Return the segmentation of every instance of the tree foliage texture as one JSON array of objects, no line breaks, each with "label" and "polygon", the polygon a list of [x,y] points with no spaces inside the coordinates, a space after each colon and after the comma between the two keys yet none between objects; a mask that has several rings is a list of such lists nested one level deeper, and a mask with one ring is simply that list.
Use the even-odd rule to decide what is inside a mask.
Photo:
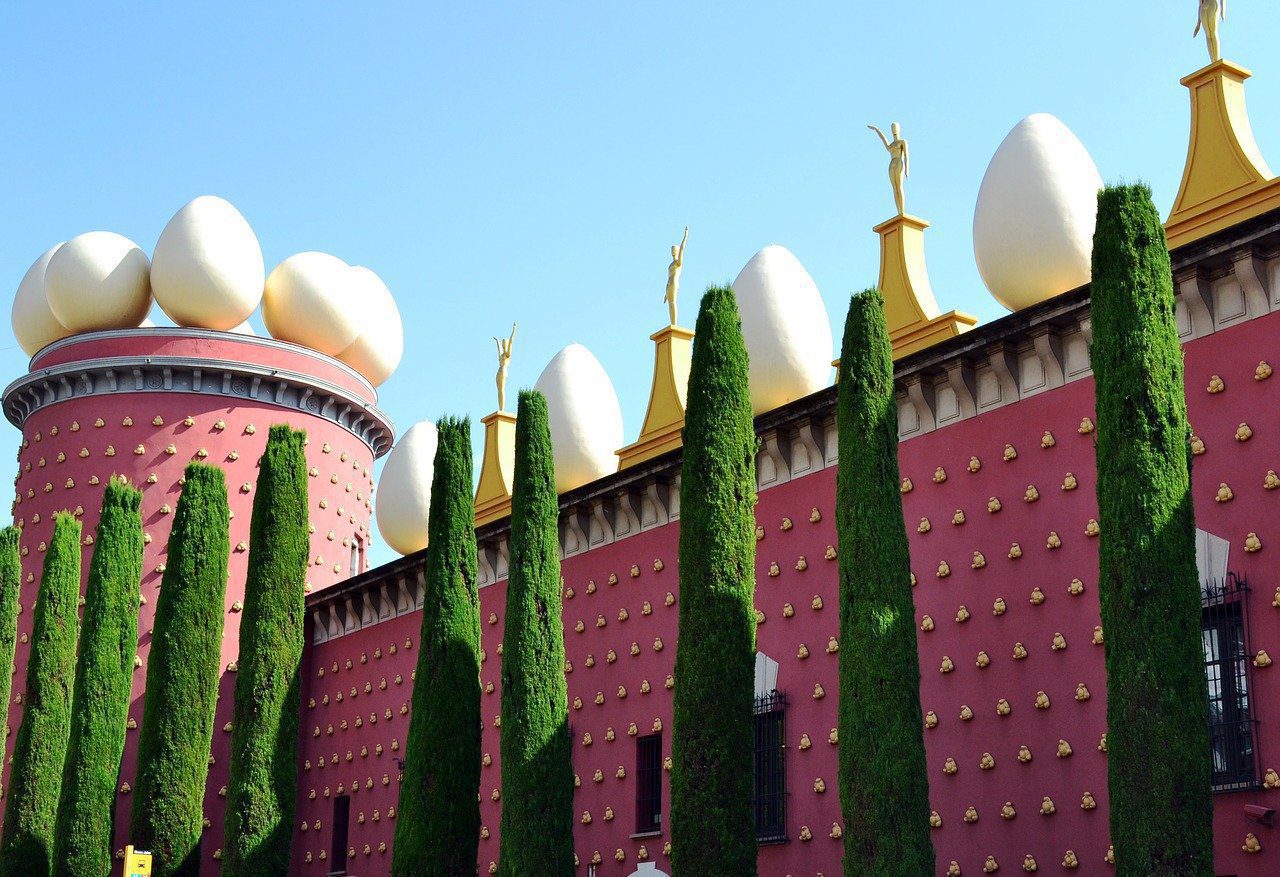
[{"label": "tree foliage texture", "polygon": [[1093,253],[1092,308],[1097,416],[1097,496],[1101,528],[1099,587],[1107,669],[1110,820],[1118,875],[1213,875],[1212,818],[1208,700],[1200,630],[1201,594],[1195,555],[1195,524],[1190,485],[1190,457],[1182,356],[1175,320],[1171,268],[1160,218],[1145,184],[1107,188],[1100,193]]},{"label": "tree foliage texture", "polygon": [[525,877],[532,874],[567,877],[574,873],[573,828],[573,782],[564,661],[561,582],[558,549],[558,506],[546,399],[537,391],[521,390],[518,405],[507,593],[502,664],[501,737],[502,805],[499,872],[504,877]]},{"label": "tree foliage texture", "polygon": [[910,579],[910,557],[899,483],[897,409],[894,394],[892,350],[886,326],[883,297],[874,289],[852,297],[846,319],[837,388],[838,447],[853,450],[841,455],[837,476],[837,515],[840,616],[839,782],[844,825],[845,875],[901,875],[907,877],[935,873],[935,858],[930,836],[928,786],[919,694],[920,676]]},{"label": "tree foliage texture", "polygon": [[427,872],[442,877],[472,877],[476,872],[480,825],[478,797],[482,754],[479,669],[480,630],[470,431],[468,419],[441,419],[429,508],[424,607],[405,763],[393,852],[393,877],[416,877]]},{"label": "tree foliage texture", "polygon": [[712,875],[735,877],[756,873],[757,849],[753,811],[755,622],[754,593],[756,479],[754,459],[757,444],[748,385],[748,358],[733,290],[711,286],[704,295],[699,310],[688,388],[681,487],[681,523],[678,552],[680,593],[674,703],[671,825],[673,877]]},{"label": "tree foliage texture", "polygon": [[56,827],[54,874],[60,877],[108,877],[112,872],[114,807],[124,745],[138,637],[138,617],[144,544],[140,512],[141,492],[114,476],[105,488],[87,583],[72,705],[70,740],[64,768]]},{"label": "tree foliage texture", "polygon": [[[16,648],[21,576],[20,538],[21,530],[13,525],[0,529],[0,736],[0,740],[8,735],[8,709],[10,700]],[[4,766],[0,765],[0,777]]]},{"label": "tree foliage texture", "polygon": [[75,668],[81,571],[81,523],[69,513],[61,512],[54,515],[54,530],[45,554],[39,594],[36,601],[24,699],[24,717],[15,743],[0,851],[0,877],[44,877],[51,874],[55,827],[63,769],[70,730],[70,714]]},{"label": "tree foliage texture", "polygon": [[259,468],[250,528],[250,542],[235,689],[222,872],[227,877],[285,877],[288,871],[296,802],[297,752],[301,666],[305,624],[304,588],[309,556],[307,465],[305,454],[305,433],[282,424],[271,427]]},{"label": "tree foliage texture", "polygon": [[219,682],[229,541],[229,508],[224,473],[214,466],[192,462],[185,470],[185,483],[176,508],[168,545],[167,563],[158,597],[147,672],[143,721],[140,733],[132,816],[133,844],[153,852],[153,873],[159,877],[194,877],[198,874],[204,798]]}]

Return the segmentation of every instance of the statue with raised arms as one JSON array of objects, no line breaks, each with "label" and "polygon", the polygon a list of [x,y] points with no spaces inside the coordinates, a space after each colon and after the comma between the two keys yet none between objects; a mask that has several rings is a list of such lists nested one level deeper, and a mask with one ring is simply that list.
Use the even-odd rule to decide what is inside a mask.
[{"label": "statue with raised arms", "polygon": [[1218,29],[1219,20],[1225,21],[1225,12],[1226,0],[1199,0],[1198,21],[1192,37],[1198,36],[1202,29],[1205,34],[1211,61],[1215,63],[1221,60],[1221,56]]},{"label": "statue with raised arms", "polygon": [[897,209],[899,215],[905,215],[905,200],[904,183],[909,174],[909,151],[907,141],[901,137],[901,125],[895,121],[891,126],[892,140],[891,142],[880,129],[873,125],[866,126],[878,135],[891,157],[888,171]]},{"label": "statue with raised arms", "polygon": [[514,322],[509,338],[502,338],[494,337],[497,349],[499,363],[496,378],[496,383],[498,395],[498,411],[505,411],[505,386],[516,333],[516,326]]}]

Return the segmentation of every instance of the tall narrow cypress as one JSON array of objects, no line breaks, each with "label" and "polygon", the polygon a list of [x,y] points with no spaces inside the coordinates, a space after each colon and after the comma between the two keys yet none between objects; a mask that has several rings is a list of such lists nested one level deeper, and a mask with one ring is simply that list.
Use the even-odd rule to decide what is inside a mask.
[{"label": "tall narrow cypress", "polygon": [[133,844],[154,854],[153,873],[159,877],[194,877],[198,873],[204,797],[219,681],[229,541],[229,509],[224,473],[214,466],[194,462],[185,468],[185,484],[177,504],[168,545],[167,563],[157,603],[148,665],[142,727],[140,733],[132,814]]},{"label": "tall narrow cypress", "polygon": [[250,544],[235,691],[222,873],[228,877],[285,877],[288,870],[296,800],[296,755],[299,718],[300,666],[304,642],[304,585],[309,553],[307,468],[304,445],[306,434],[282,424],[271,427],[259,471],[252,512]]},{"label": "tall narrow cypress", "polygon": [[14,747],[11,780],[0,847],[0,877],[44,877],[51,873],[55,826],[65,756],[70,732],[70,710],[74,679],[81,572],[81,522],[68,512],[57,512],[54,517],[54,530],[45,554],[40,589],[36,602],[24,700],[25,713]]},{"label": "tall narrow cypress", "polygon": [[[21,532],[17,527],[10,526],[0,529],[0,742],[8,735],[8,714],[15,657],[21,576],[20,540]],[[0,778],[3,774],[3,765],[0,765]],[[0,797],[4,787],[0,786]]]},{"label": "tall narrow cypress", "polygon": [[523,390],[519,393],[502,671],[501,738],[502,803],[499,872],[504,877],[525,877],[532,874],[566,877],[574,873],[571,742],[569,735],[562,621],[562,597],[558,548],[558,506],[546,399],[537,391]]},{"label": "tall narrow cypress", "polygon": [[701,300],[689,378],[681,483],[681,523],[678,552],[680,593],[674,703],[671,823],[673,877],[756,874],[757,851],[753,813],[755,616],[753,607],[755,546],[754,527],[756,441],[748,384],[748,358],[733,290],[711,286]]},{"label": "tall narrow cypress", "polygon": [[1104,630],[1108,694],[1108,771],[1111,835],[1115,849],[1117,874],[1213,875],[1211,776],[1208,698],[1200,630],[1201,594],[1195,555],[1195,530],[1182,353],[1174,317],[1175,303],[1170,262],[1160,219],[1147,185],[1110,186],[1100,193],[1093,251],[1091,302],[1097,417],[1097,496],[1101,528],[1099,593]]},{"label": "tall narrow cypress", "polygon": [[841,454],[837,476],[836,518],[839,550],[840,620],[839,784],[844,824],[844,870],[850,876],[868,874],[910,876],[935,873],[935,858],[930,836],[928,789],[919,692],[920,676],[910,579],[909,546],[899,488],[897,409],[894,397],[892,350],[887,330],[882,295],[873,289],[852,297],[846,319],[837,388],[837,432]]},{"label": "tall narrow cypress", "polygon": [[140,512],[141,492],[114,476],[105,488],[87,584],[72,706],[70,741],[65,762],[56,827],[54,873],[58,877],[109,877],[113,863],[114,804],[124,745],[137,643],[140,584],[144,546]]},{"label": "tall narrow cypress", "polygon": [[413,877],[428,872],[441,877],[475,877],[480,825],[478,794],[480,780],[481,734],[479,663],[480,621],[476,578],[477,548],[475,536],[470,424],[467,419],[443,418],[440,423],[428,520],[429,537],[425,566],[425,596],[410,723],[393,852],[393,877]]}]

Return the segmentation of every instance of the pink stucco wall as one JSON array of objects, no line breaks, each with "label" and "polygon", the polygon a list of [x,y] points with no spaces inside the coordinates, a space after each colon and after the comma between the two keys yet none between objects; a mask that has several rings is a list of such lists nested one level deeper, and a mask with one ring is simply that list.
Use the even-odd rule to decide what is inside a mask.
[{"label": "pink stucco wall", "polygon": [[[242,600],[256,468],[271,425],[285,422],[308,432],[307,458],[314,474],[308,481],[312,526],[309,585],[318,590],[350,577],[352,544],[367,544],[370,534],[373,451],[356,436],[328,420],[302,411],[251,400],[196,393],[123,392],[112,395],[75,398],[37,411],[25,422],[18,462],[16,521],[22,527],[23,583],[14,684],[15,697],[24,691],[31,625],[45,546],[52,533],[54,511],[75,510],[83,523],[85,537],[95,534],[102,486],[112,474],[122,474],[143,490],[142,517],[146,536],[138,653],[144,665],[136,669],[129,717],[141,726],[146,663],[173,510],[180,499],[183,468],[198,459],[225,470],[231,511],[229,575],[222,656],[224,668],[237,658],[240,613],[234,604]],[[222,844],[223,787],[226,783],[230,736],[224,729],[231,717],[235,674],[223,672],[204,811],[209,821],[202,850],[202,874],[218,873],[214,853]],[[168,353],[254,363],[256,351],[273,365],[303,373],[314,364],[315,354],[287,356],[283,350],[231,339],[222,344],[206,339],[186,344],[172,338],[158,346]],[[138,355],[136,338],[86,343],[82,352],[91,357]],[[138,730],[128,730],[121,781],[134,786]],[[120,791],[117,807],[117,848],[128,843],[130,794]],[[16,701],[10,707],[5,755],[10,756],[23,709]],[[84,545],[82,563],[86,577],[93,547]],[[332,376],[339,377],[342,367],[332,367]]]},{"label": "pink stucco wall", "polygon": [[[940,875],[954,859],[966,874],[981,873],[987,857],[1016,872],[1030,853],[1041,871],[1059,872],[1067,850],[1075,852],[1081,873],[1109,873],[1103,860],[1109,844],[1106,756],[1098,747],[1107,724],[1103,647],[1091,643],[1099,619],[1096,540],[1085,533],[1096,513],[1094,435],[1078,431],[1084,417],[1094,418],[1092,380],[1083,380],[901,444],[900,469],[914,484],[903,500],[916,576],[917,623],[930,614],[935,629],[919,633],[923,708],[937,713],[938,726],[925,732],[932,806],[943,820],[933,834]],[[629,726],[644,736],[660,720],[669,755],[672,694],[663,683],[675,664],[677,606],[665,606],[667,591],[678,599],[677,523],[565,559],[568,682],[574,740],[576,847],[583,874],[598,851],[600,877],[631,875],[643,852],[662,869],[667,834],[633,839],[635,747]],[[786,720],[789,843],[760,848],[761,875],[834,875],[841,871],[842,844],[828,835],[840,818],[836,746],[828,742],[838,702],[837,656],[827,646],[839,634],[836,564],[825,552],[835,542],[834,471],[829,468],[760,493],[756,605],[764,614],[757,646],[781,665],[777,684],[791,698]],[[1187,390],[1192,424],[1207,450],[1193,462],[1198,526],[1231,542],[1229,568],[1250,581],[1251,649],[1280,653],[1280,613],[1271,600],[1280,582],[1268,557],[1280,544],[1280,492],[1263,488],[1268,469],[1280,466],[1280,377],[1253,379],[1260,359],[1276,359],[1277,313],[1187,345]],[[379,680],[411,673],[419,615],[412,614],[318,646],[310,658],[317,665],[341,667],[337,680],[308,675],[312,695],[372,683],[394,720],[355,730],[353,702],[304,715],[304,751],[353,756],[357,768],[303,772],[301,818],[313,821],[298,840],[297,874],[320,875],[333,867],[316,856],[330,842],[323,788],[357,778],[376,787],[352,798],[351,874],[388,874],[393,823],[385,814],[395,799],[379,785],[387,757],[362,759],[360,748],[403,738],[406,688],[378,693]],[[493,762],[482,771],[480,872],[497,860],[500,776],[497,727],[505,581],[481,591],[484,661],[484,749]],[[1280,790],[1258,790],[1216,796],[1217,872],[1257,877],[1277,872],[1270,832],[1244,817],[1245,803],[1280,804]],[[1280,765],[1274,725],[1280,678],[1274,668],[1251,671],[1262,769]],[[349,729],[315,739],[309,735],[341,714]],[[1261,855],[1240,851],[1251,830],[1264,842]],[[1214,373],[1225,379],[1226,391],[1211,395],[1205,388]],[[1264,550],[1246,554],[1243,539],[1256,531]],[[1233,489],[1233,500],[1214,501],[1223,481]],[[1254,431],[1247,442],[1234,438],[1242,421]],[[1057,809],[1050,817],[1038,812],[1046,795]],[[1034,707],[1039,690],[1050,696],[1049,709]],[[1057,757],[1059,739],[1070,743],[1071,756]],[[995,712],[1000,697],[1012,706],[1008,717]],[[1015,818],[1000,818],[1004,802],[1014,804]],[[985,670],[975,666],[980,649],[991,658]],[[955,776],[942,771],[948,756],[959,766]],[[984,753],[994,756],[994,769],[979,769]],[[1085,792],[1092,793],[1097,808],[1081,809]],[[1085,590],[1075,597],[1067,589],[1078,577]],[[1008,605],[1003,615],[992,614],[997,596]],[[940,673],[943,656],[952,658],[954,672]],[[1023,744],[1032,752],[1029,764],[1016,758]],[[1015,661],[1012,649],[1021,642],[1028,657]],[[1054,634],[1063,634],[1067,648],[1053,650]],[[1016,459],[1003,460],[1006,443],[1017,449]],[[379,645],[384,657],[359,663]],[[968,807],[977,808],[977,822],[963,821]],[[973,568],[973,552],[981,552],[987,564]],[[936,575],[941,560],[951,567],[948,577]],[[1091,697],[1076,700],[1080,682]],[[1040,498],[1023,499],[1032,484]],[[1070,472],[1078,487],[1063,489]],[[1037,586],[1046,599],[1030,602]],[[1008,557],[1015,540],[1023,554]],[[932,529],[916,532],[925,516]],[[962,604],[969,620],[955,620]],[[1062,546],[1047,547],[1053,532]],[[1054,446],[1041,447],[1046,430]]]}]

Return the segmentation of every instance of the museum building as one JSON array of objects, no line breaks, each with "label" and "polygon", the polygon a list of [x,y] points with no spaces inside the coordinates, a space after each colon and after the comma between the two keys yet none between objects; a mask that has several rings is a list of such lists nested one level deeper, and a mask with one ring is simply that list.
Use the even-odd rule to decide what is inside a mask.
[{"label": "museum building", "polygon": [[[1094,391],[1090,363],[1089,259],[1099,174],[1083,145],[1057,118],[1039,113],[1017,124],[991,160],[975,211],[974,250],[987,289],[1013,313],[989,324],[938,306],[925,261],[926,221],[903,209],[874,229],[895,361],[902,499],[911,545],[934,846],[940,875],[1028,871],[1110,873],[1104,648],[1098,598]],[[176,257],[160,258],[168,227],[149,268],[156,298],[180,328],[138,328],[146,309],[73,326],[57,294],[108,240],[47,254],[33,268],[49,296],[23,282],[14,318],[32,367],[4,391],[4,415],[23,431],[14,519],[22,526],[23,594],[5,770],[21,715],[35,588],[56,510],[71,509],[84,521],[86,572],[103,482],[118,472],[142,489],[146,545],[136,674],[117,807],[117,837],[126,839],[149,640],[171,518],[188,461],[205,460],[226,470],[233,517],[222,684],[206,794],[201,874],[218,874],[233,689],[256,463],[273,422],[307,430],[311,531],[293,868],[300,877],[388,875],[423,607],[425,520],[435,428],[418,423],[396,442],[375,390],[399,362],[400,321],[388,292],[363,330],[341,314],[314,321],[350,268],[300,253],[267,278],[269,339],[244,334],[240,324],[257,305],[175,317],[187,302],[161,297]],[[1167,227],[1186,368],[1205,664],[1210,693],[1217,874],[1253,877],[1280,872],[1280,844],[1271,823],[1280,797],[1280,669],[1280,580],[1267,560],[1280,546],[1280,348],[1280,189],[1252,136],[1243,99],[1248,70],[1220,59],[1182,80],[1191,95],[1191,137],[1183,179]],[[693,333],[678,326],[673,298],[670,325],[655,331],[652,393],[639,436],[627,444],[610,378],[584,346],[565,347],[537,380],[550,408],[560,512],[566,662],[575,780],[575,850],[582,875],[660,877],[668,872],[671,734],[678,609],[681,431]],[[843,850],[837,768],[839,623],[835,499],[837,449],[830,321],[815,283],[790,251],[772,244],[753,256],[734,282],[747,343],[757,434],[755,813],[761,875],[839,875]],[[499,702],[515,418],[500,404],[487,417],[476,504],[482,634],[483,738],[479,872],[495,872],[501,809]],[[207,202],[179,223],[196,199],[169,224],[234,240],[243,219]],[[374,507],[372,461],[390,451],[377,494],[377,526],[401,559],[366,570]],[[883,142],[894,159],[907,148],[898,128]]]},{"label": "museum building", "polygon": [[[905,213],[879,226],[882,289],[895,347],[902,495],[911,544],[934,842],[939,874],[1029,870],[1102,874],[1112,872],[1108,820],[1105,673],[1099,603],[1088,262],[1093,213],[1076,223],[1071,204],[1082,185],[1087,204],[1098,186],[1091,159],[1055,118],[1035,115],[1017,126],[991,164],[975,219],[975,248],[988,286],[1014,313],[986,325],[936,306],[924,260],[924,221]],[[1243,68],[1221,61],[1189,77],[1194,135],[1177,204],[1168,224],[1191,425],[1206,672],[1211,691],[1217,873],[1260,876],[1280,869],[1270,814],[1280,801],[1280,752],[1274,727],[1280,684],[1268,656],[1280,649],[1280,584],[1267,553],[1280,543],[1280,385],[1272,375],[1280,347],[1280,183],[1263,164],[1243,113]],[[679,417],[690,333],[668,328],[656,333],[653,395],[639,440],[579,475],[590,452],[561,439],[585,430],[556,428],[562,379],[554,362],[539,382],[551,404],[560,504],[566,664],[575,775],[575,849],[583,875],[667,874],[672,705],[677,627],[680,484]],[[837,759],[839,614],[834,500],[839,450],[835,444],[835,387],[807,384],[794,350],[831,348],[819,323],[761,331],[761,300],[801,301],[812,282],[785,249],[769,246],[735,280],[748,347],[758,436],[755,813],[761,875],[842,874]],[[418,552],[310,596],[295,864],[300,875],[387,874],[422,609],[424,553]],[[511,415],[489,415],[478,500],[484,737],[480,873],[495,871],[502,800],[499,717],[509,522]],[[609,405],[592,401],[577,417],[609,420]],[[990,212],[1004,213],[1006,228],[983,228]]]}]

